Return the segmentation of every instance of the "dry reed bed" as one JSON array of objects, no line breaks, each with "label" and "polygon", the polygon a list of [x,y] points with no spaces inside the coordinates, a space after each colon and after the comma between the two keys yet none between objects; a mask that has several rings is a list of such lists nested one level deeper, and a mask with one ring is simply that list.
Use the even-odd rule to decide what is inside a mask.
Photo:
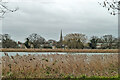
[{"label": "dry reed bed", "polygon": [[0,80],[2,77],[2,63],[1,56],[1,52],[0,54]]},{"label": "dry reed bed", "polygon": [[100,55],[88,55],[90,56],[83,54],[85,55],[75,54],[77,55],[69,54],[64,55],[62,54],[46,54],[48,55],[43,54],[39,55],[37,54],[32,55],[30,54],[21,56],[18,54],[17,54],[14,56],[10,56],[6,53],[3,53],[6,55],[2,57],[2,72],[3,76],[7,78],[11,77],[24,78],[63,78],[67,76],[70,76],[79,77],[83,75],[90,76],[105,76],[109,77],[110,76],[114,76],[118,75],[118,54]]},{"label": "dry reed bed", "polygon": [[5,52],[66,52],[77,53],[75,52],[82,53],[117,53],[120,51],[117,49],[1,49],[0,51]]}]

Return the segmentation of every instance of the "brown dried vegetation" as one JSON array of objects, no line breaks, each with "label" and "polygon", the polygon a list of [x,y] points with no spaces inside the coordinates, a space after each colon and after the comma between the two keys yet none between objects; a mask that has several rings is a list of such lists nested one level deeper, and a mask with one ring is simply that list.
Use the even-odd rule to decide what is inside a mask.
[{"label": "brown dried vegetation", "polygon": [[6,49],[4,48],[0,50],[0,51],[5,52],[65,52],[78,53],[76,52],[81,53],[117,53],[120,51],[117,49],[19,49],[15,48],[17,49],[7,48]]},{"label": "brown dried vegetation", "polygon": [[95,55],[77,54],[38,54],[31,55],[31,54],[20,56],[22,55],[17,54],[14,56],[9,56],[6,52],[5,54],[4,52],[5,56],[2,56],[2,72],[3,76],[9,78],[9,77],[26,78],[63,78],[67,76],[70,76],[79,77],[83,75],[90,76],[105,76],[109,77],[110,76],[114,76],[118,75],[118,54],[112,54],[106,55],[108,54],[102,55]]}]

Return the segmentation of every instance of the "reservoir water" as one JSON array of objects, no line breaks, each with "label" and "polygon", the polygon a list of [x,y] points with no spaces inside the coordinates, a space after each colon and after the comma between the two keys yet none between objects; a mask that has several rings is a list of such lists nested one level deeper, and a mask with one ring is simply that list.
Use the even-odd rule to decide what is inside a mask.
[{"label": "reservoir water", "polygon": [[[84,55],[104,55],[115,54],[119,54],[117,53],[70,53],[56,52],[5,52],[8,53],[9,56],[15,56],[17,54],[22,55],[20,56],[25,55],[29,55],[27,54],[35,55],[39,55],[46,54],[44,55],[50,54],[48,55],[53,54],[62,54],[67,55],[65,54],[77,55],[75,54],[79,55],[77,54]],[[0,53],[1,55],[0,56],[4,56],[4,52],[2,52]]]}]

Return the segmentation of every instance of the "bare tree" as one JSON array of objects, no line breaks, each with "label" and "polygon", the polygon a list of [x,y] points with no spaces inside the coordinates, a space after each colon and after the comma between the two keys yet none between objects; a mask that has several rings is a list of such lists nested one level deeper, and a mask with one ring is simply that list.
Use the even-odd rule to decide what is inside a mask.
[{"label": "bare tree", "polygon": [[44,43],[45,41],[45,39],[39,35],[35,33],[32,34],[28,36],[30,37],[26,38],[29,40],[28,42],[32,43],[35,49],[36,48],[40,48],[40,45]]},{"label": "bare tree", "polygon": [[75,34],[69,34],[64,37],[64,44],[67,45],[68,48],[83,49],[84,47],[85,42],[86,44],[87,36],[86,38],[85,34],[73,33]]},{"label": "bare tree", "polygon": [[6,13],[13,12],[14,12],[18,10],[18,8],[13,9],[9,9],[7,5],[5,5],[9,2],[3,2],[3,0],[0,0],[0,17],[3,17]]},{"label": "bare tree", "polygon": [[3,34],[2,37],[2,47],[5,48],[18,48],[18,45],[16,41],[12,40],[9,34]]},{"label": "bare tree", "polygon": [[116,42],[116,38],[111,35],[103,35],[105,36],[101,37],[102,42],[103,44],[102,43],[103,47],[103,48],[108,49],[106,48],[111,49],[115,46],[112,45],[118,43]]},{"label": "bare tree", "polygon": [[102,3],[98,2],[101,6],[107,8],[111,15],[113,15],[120,14],[119,12],[120,10],[120,0],[104,0]]},{"label": "bare tree", "polygon": [[65,41],[72,40],[73,39],[77,41],[78,40],[79,40],[83,43],[85,43],[87,39],[88,38],[84,35],[86,34],[73,33],[75,34],[67,34],[64,38]]}]

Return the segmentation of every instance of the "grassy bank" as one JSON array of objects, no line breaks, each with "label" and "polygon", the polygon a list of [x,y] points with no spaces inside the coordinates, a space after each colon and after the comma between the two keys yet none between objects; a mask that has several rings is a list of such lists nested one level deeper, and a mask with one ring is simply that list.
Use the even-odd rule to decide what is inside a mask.
[{"label": "grassy bank", "polygon": [[64,52],[77,53],[118,53],[118,49],[1,49],[0,51],[3,52]]}]

